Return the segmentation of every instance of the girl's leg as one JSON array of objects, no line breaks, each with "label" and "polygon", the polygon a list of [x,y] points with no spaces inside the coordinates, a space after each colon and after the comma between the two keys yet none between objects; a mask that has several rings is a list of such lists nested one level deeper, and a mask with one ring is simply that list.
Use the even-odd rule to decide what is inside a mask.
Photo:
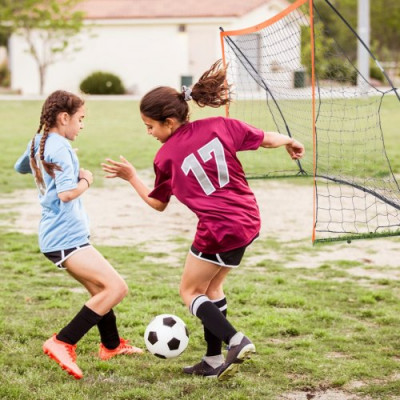
[{"label": "girl's leg", "polygon": [[[218,265],[195,257],[190,253],[188,253],[184,268],[183,274],[181,279],[180,294],[185,304],[189,307],[195,297],[206,294],[214,278],[222,284],[227,274],[229,273],[230,269]],[[209,290],[213,289],[211,294],[217,297],[223,293],[221,285],[217,285]]]},{"label": "girl's leg", "polygon": [[120,344],[120,338],[117,326],[116,319],[113,309],[111,309],[108,313],[104,315],[97,325],[99,331],[101,342],[106,348],[111,350],[117,348]]},{"label": "girl's leg", "polygon": [[[107,313],[103,315],[101,319],[97,324],[101,339],[101,343],[108,349],[113,349],[117,348],[120,343],[120,339],[116,323],[116,318],[112,308]],[[71,276],[84,285],[93,298],[95,296],[104,290],[104,287],[101,281],[97,282],[92,282],[91,280],[83,279],[80,275],[73,272],[74,265],[70,270],[67,269]]]},{"label": "girl's leg", "polygon": [[223,295],[222,284],[230,269],[194,257],[190,252],[187,257],[181,282],[180,291],[181,297],[192,313],[200,319],[205,327],[215,336],[224,342],[229,343],[230,339],[237,333],[233,326],[227,320],[216,305],[206,295],[211,283],[215,279],[221,284],[216,287],[210,287],[210,293],[214,296]]},{"label": "girl's leg", "polygon": [[[237,332],[234,327],[230,324],[218,307],[208,298],[206,294],[215,295],[223,295],[222,284],[230,269],[199,259],[189,253],[186,261],[181,283],[180,292],[182,298],[186,305],[189,306],[191,312],[201,320],[205,328],[213,335],[225,343],[229,344],[229,350],[224,364],[219,368],[217,373],[219,379],[226,379],[232,376],[238,370],[238,365],[255,352],[255,348],[249,339],[240,332]],[[205,372],[201,364],[200,374],[206,376]],[[211,285],[214,279],[215,286]]]},{"label": "girl's leg", "polygon": [[[63,328],[59,333],[46,341],[43,346],[43,351],[52,358],[64,369],[78,380],[83,376],[82,372],[75,362],[76,358],[75,351],[76,343],[95,325],[101,324],[104,317],[109,318],[113,306],[117,304],[126,296],[128,289],[126,283],[98,251],[92,247],[87,247],[70,256],[64,263],[70,275],[84,285],[92,296],[89,300],[68,325]],[[109,351],[100,345],[100,358],[106,359],[118,354],[129,354],[142,351],[126,344],[121,338],[121,344],[114,350]],[[116,320],[108,320],[107,326],[112,330]]]},{"label": "girl's leg", "polygon": [[[228,272],[231,268],[223,267],[212,280],[209,285],[206,292],[207,297],[215,304],[226,318],[227,316],[227,303],[225,295],[223,289],[223,283]],[[222,342],[219,338],[214,335],[204,326],[204,338],[207,344],[207,348],[205,356],[205,361],[209,364],[213,366],[214,368],[223,361],[222,354]]]},{"label": "girl's leg", "polygon": [[94,247],[90,246],[74,254],[63,263],[69,274],[85,286],[93,296],[84,304],[93,311],[102,316],[106,314],[111,308],[119,303],[128,294],[128,287],[123,279],[111,265]]},{"label": "girl's leg", "polygon": [[72,276],[86,287],[92,296],[71,322],[58,333],[57,339],[73,345],[77,343],[93,326],[98,324],[104,315],[108,313],[112,307],[119,303],[127,293],[128,289],[126,283],[102,255],[93,247],[87,247],[69,257],[64,263],[67,270]]},{"label": "girl's leg", "polygon": [[[98,323],[97,326],[100,334],[101,342],[107,349],[114,349],[118,347],[120,343],[120,338],[116,322],[116,317],[112,308],[110,311],[104,315]],[[91,295],[93,296],[100,292],[103,289],[99,286],[90,284],[92,283],[85,282],[83,284]],[[79,281],[78,277],[73,277],[76,279]]]},{"label": "girl's leg", "polygon": [[[191,366],[184,367],[183,371],[188,374],[199,375],[209,377],[216,377],[224,361],[224,358],[222,354],[222,340],[217,337],[208,329],[203,324],[204,332],[204,338],[207,345],[206,354],[199,363]],[[223,289],[223,282],[229,270],[227,267],[222,267],[218,273],[213,277],[206,291],[207,296],[213,304],[218,307],[221,312],[226,319],[227,313],[227,305]]]},{"label": "girl's leg", "polygon": [[[69,259],[64,264],[71,275],[85,286],[92,296],[90,300],[85,304],[83,310],[89,309],[102,317],[97,323],[101,338],[99,357],[105,360],[120,354],[127,354],[144,353],[141,349],[128,344],[125,340],[119,337],[115,316],[112,307],[119,303],[127,294],[128,288],[125,282],[110,264],[95,248],[91,247],[87,254],[82,254],[80,258]],[[73,325],[65,327],[59,336],[67,331],[70,336],[75,334],[75,340],[83,333],[82,329],[76,328]],[[81,326],[82,320],[78,318],[78,326]],[[79,251],[76,255],[80,255]]]}]

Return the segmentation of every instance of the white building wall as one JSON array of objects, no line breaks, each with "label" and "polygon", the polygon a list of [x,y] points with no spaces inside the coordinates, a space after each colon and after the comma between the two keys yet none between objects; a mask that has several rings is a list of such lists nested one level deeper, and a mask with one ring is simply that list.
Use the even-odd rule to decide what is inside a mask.
[{"label": "white building wall", "polygon": [[[44,90],[45,95],[60,88],[78,93],[81,81],[94,71],[111,72],[120,77],[128,91],[140,96],[155,86],[165,85],[180,88],[182,75],[191,75],[194,84],[200,76],[213,62],[222,57],[220,42],[220,26],[227,30],[244,28],[259,23],[276,14],[277,9],[264,6],[239,19],[215,19],[211,18],[184,20],[180,19],[138,20],[114,20],[96,21],[96,25],[92,26],[89,33],[80,34],[80,45],[81,51],[73,53],[48,68]],[[10,68],[12,72],[11,84],[12,90],[19,90],[24,94],[39,94],[39,79],[38,68],[31,55],[26,52],[27,46],[22,37],[14,35],[10,40]],[[186,32],[180,32],[178,28],[183,23],[186,27]],[[273,0],[280,4],[281,0]]]},{"label": "white building wall", "polygon": [[189,60],[190,72],[194,79],[193,83],[197,82],[201,75],[217,60],[222,58],[222,53],[220,43],[219,28],[218,24],[204,26],[199,24],[189,25],[188,30]]},{"label": "white building wall", "polygon": [[[288,89],[293,88],[294,82],[294,70],[301,69],[300,38],[300,25],[293,24],[286,29],[282,30],[282,21],[277,21],[267,27],[267,31],[270,37],[264,37],[260,32],[247,33],[244,37],[240,36],[232,36],[233,41],[238,42],[241,49],[250,63],[259,71],[264,81],[269,82],[274,88],[283,88]],[[234,21],[230,30],[240,30],[253,27],[262,23],[274,17],[285,8],[290,5],[281,2],[280,0],[275,0],[260,7],[245,16]],[[255,96],[257,93],[264,96],[264,91],[260,82],[251,77],[242,64],[237,63],[232,66],[230,79],[236,86],[241,95]],[[280,32],[275,35],[274,32]]]},{"label": "white building wall", "polygon": [[[175,86],[180,84],[180,75],[188,73],[188,53],[187,38],[178,32],[176,25],[158,26],[154,25],[138,26],[119,26],[107,25],[94,28],[90,36],[86,35],[82,36],[80,44],[82,49],[48,68],[44,92],[48,93],[60,88],[73,91],[78,91],[80,82],[91,73],[97,71],[111,72],[119,76],[127,89],[132,91],[136,94],[141,94],[158,85],[166,85]],[[12,89],[20,90],[25,94],[37,94],[39,90],[39,76],[37,66],[33,59],[25,50],[27,46],[22,38],[18,36],[13,36],[10,42],[12,50],[10,55],[12,74]]]},{"label": "white building wall", "polygon": [[34,60],[30,55],[26,53],[27,49],[27,45],[20,36],[13,35],[9,40],[9,66],[11,73],[11,89],[22,91],[20,93],[37,94],[39,90],[39,78],[38,69]]}]

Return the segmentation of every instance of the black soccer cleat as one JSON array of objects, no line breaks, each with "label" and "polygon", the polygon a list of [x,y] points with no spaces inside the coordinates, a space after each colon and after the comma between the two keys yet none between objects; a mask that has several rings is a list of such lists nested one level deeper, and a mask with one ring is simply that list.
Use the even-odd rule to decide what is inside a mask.
[{"label": "black soccer cleat", "polygon": [[188,366],[183,368],[183,373],[194,375],[201,376],[209,378],[216,378],[223,364],[216,368],[214,368],[208,364],[204,359],[200,362],[192,366]]},{"label": "black soccer cleat", "polygon": [[231,346],[227,354],[226,358],[225,363],[221,366],[217,376],[219,380],[225,380],[229,379],[237,373],[239,369],[240,364],[251,357],[256,351],[254,344],[244,335],[239,345]]}]

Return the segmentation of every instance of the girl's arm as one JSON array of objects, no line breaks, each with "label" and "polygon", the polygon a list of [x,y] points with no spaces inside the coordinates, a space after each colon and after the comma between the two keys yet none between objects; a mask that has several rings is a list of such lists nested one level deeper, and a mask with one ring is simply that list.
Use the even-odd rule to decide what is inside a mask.
[{"label": "girl's arm", "polygon": [[273,132],[264,132],[264,138],[261,144],[262,147],[269,148],[275,148],[284,146],[293,160],[301,158],[304,154],[305,150],[303,145],[299,142],[292,138],[288,136]]},{"label": "girl's arm", "polygon": [[138,194],[147,204],[153,208],[158,211],[162,211],[166,208],[168,204],[160,201],[154,198],[149,197],[148,195],[151,191],[137,175],[136,171],[132,164],[127,161],[123,156],[120,156],[122,162],[118,162],[111,159],[106,159],[108,163],[101,163],[102,167],[105,172],[109,173],[105,178],[114,178],[118,177],[124,180],[128,181]]},{"label": "girl's arm", "polygon": [[81,168],[79,174],[79,179],[77,187],[73,189],[58,193],[59,199],[64,202],[68,202],[74,200],[87,190],[93,182],[93,174],[88,170]]},{"label": "girl's arm", "polygon": [[28,145],[28,149],[24,152],[24,154],[19,157],[14,166],[14,169],[18,172],[22,174],[32,173],[32,171],[30,165],[30,150]]}]

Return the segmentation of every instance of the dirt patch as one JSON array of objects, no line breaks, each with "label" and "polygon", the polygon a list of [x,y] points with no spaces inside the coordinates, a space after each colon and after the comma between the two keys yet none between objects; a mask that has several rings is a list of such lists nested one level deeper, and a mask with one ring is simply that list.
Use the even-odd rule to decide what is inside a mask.
[{"label": "dirt patch", "polygon": [[354,394],[352,394],[339,390],[329,390],[321,392],[295,392],[288,394],[280,396],[278,400],[362,400],[373,400],[369,397],[360,397]]},{"label": "dirt patch", "polygon": [[[258,201],[262,217],[261,238],[270,237],[286,245],[288,250],[300,245],[307,251],[297,252],[295,257],[287,262],[288,267],[301,267],[316,268],[323,264],[346,260],[355,262],[360,264],[346,270],[351,274],[359,277],[363,276],[380,279],[400,279],[400,273],[397,268],[400,264],[400,239],[394,238],[354,241],[350,244],[338,242],[334,244],[312,247],[311,239],[312,223],[312,188],[308,186],[299,186],[280,181],[249,181]],[[190,211],[173,197],[170,204],[164,212],[160,213],[147,206],[126,182],[106,180],[104,188],[92,188],[82,197],[91,222],[92,242],[96,244],[129,246],[140,244],[146,250],[162,249],[171,253],[171,263],[177,258],[173,255],[180,247],[176,242],[176,238],[185,238],[190,240],[194,235],[197,219]],[[11,195],[1,195],[0,200],[0,207],[9,217],[0,219],[0,224],[24,233],[36,233],[40,214],[36,191],[32,190],[14,191]],[[265,248],[265,255],[254,255],[255,259],[278,259],[281,255],[273,250]],[[150,185],[152,179],[146,175],[146,179]],[[250,250],[248,260],[252,260]]]},{"label": "dirt patch", "polygon": [[[312,247],[311,239],[312,221],[312,187],[297,186],[277,181],[251,181],[250,183],[257,197],[262,217],[261,238],[272,238],[283,244],[285,250],[294,250],[295,255],[285,265],[292,268],[301,267],[316,268],[324,264],[330,264],[344,260],[350,263],[346,271],[358,277],[382,279],[400,279],[400,273],[397,268],[400,264],[400,239],[394,238],[355,241],[349,244],[339,242],[328,246]],[[116,181],[106,181],[104,188],[92,188],[82,197],[91,221],[92,243],[100,245],[123,246],[140,245],[149,252],[167,251],[169,255],[164,261],[173,264],[182,258],[181,244],[175,239],[180,238],[192,239],[198,219],[174,198],[164,212],[160,213],[152,209],[144,203],[127,183]],[[36,190],[24,190],[0,197],[1,218],[0,225],[23,233],[36,234],[40,213]],[[329,389],[315,392],[293,392],[282,395],[279,400],[360,400],[361,398],[344,390]],[[266,248],[264,254],[251,255],[251,251],[246,259],[249,269],[261,260],[276,260],[282,256],[279,252]],[[331,358],[342,357],[340,353],[332,353]],[[296,251],[296,246],[300,246],[305,251]],[[153,260],[150,253],[147,260]],[[358,387],[355,382],[353,389]]]}]

